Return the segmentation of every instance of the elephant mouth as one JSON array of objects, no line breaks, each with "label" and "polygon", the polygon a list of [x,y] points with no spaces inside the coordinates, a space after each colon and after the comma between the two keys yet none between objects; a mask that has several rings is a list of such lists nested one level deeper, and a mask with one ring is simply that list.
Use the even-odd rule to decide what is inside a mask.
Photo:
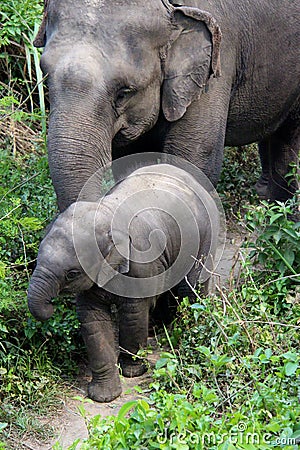
[{"label": "elephant mouth", "polygon": [[75,291],[75,288],[70,286],[68,286],[64,287],[61,291],[60,294],[65,295],[63,294],[75,293],[76,289]]},{"label": "elephant mouth", "polygon": [[65,295],[71,294],[75,294],[88,290],[93,286],[94,282],[91,280],[90,280],[83,282],[82,281],[75,282],[69,285],[66,285],[61,289],[60,294]]},{"label": "elephant mouth", "polygon": [[118,147],[123,147],[129,145],[132,141],[132,139],[131,139],[122,133],[123,130],[120,130],[115,136],[113,139],[113,146]]}]

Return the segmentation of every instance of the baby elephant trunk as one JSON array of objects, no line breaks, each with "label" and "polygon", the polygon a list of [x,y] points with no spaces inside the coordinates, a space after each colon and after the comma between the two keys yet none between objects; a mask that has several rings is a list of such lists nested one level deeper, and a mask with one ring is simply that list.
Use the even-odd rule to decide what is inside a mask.
[{"label": "baby elephant trunk", "polygon": [[43,321],[49,319],[53,315],[54,309],[51,300],[58,295],[59,291],[59,285],[58,280],[54,279],[53,275],[44,271],[36,269],[33,274],[29,285],[28,292],[28,306],[31,313],[36,319]]}]

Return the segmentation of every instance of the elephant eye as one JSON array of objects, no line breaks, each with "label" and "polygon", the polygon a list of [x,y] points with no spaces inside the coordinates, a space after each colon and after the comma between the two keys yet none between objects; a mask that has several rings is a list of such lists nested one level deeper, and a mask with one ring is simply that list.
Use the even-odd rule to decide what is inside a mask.
[{"label": "elephant eye", "polygon": [[127,100],[134,94],[135,90],[133,87],[123,87],[125,88],[121,88],[117,93],[116,98],[116,106],[119,106]]},{"label": "elephant eye", "polygon": [[81,275],[81,271],[80,270],[76,270],[75,269],[68,271],[65,276],[66,281],[72,281],[79,277]]}]

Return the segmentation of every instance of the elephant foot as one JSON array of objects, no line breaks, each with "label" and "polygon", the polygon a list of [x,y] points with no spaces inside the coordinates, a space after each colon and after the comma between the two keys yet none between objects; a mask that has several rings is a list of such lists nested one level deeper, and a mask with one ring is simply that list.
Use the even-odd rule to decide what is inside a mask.
[{"label": "elephant foot", "polygon": [[147,371],[147,367],[145,363],[143,361],[139,360],[135,360],[135,361],[131,358],[121,357],[120,360],[121,372],[124,377],[131,378],[140,376],[146,372]]},{"label": "elephant foot", "polygon": [[121,394],[122,390],[121,385],[119,374],[115,374],[109,382],[102,382],[98,374],[95,378],[93,375],[93,380],[89,383],[88,388],[88,397],[95,401],[102,403],[106,402],[110,402],[116,398]]}]

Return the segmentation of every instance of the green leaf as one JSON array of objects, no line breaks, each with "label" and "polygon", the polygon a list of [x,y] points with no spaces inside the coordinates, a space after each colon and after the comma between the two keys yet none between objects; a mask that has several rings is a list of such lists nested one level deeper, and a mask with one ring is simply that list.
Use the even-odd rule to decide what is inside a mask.
[{"label": "green leaf", "polygon": [[161,355],[162,358],[170,359],[174,359],[174,354],[173,354],[169,352],[162,352]]},{"label": "green leaf", "polygon": [[239,445],[239,449],[248,450],[257,450],[257,446],[252,445],[254,444],[248,443],[243,443]]},{"label": "green leaf", "polygon": [[295,440],[299,438],[300,438],[300,430],[296,430],[290,437],[290,439],[295,439]]},{"label": "green leaf", "polygon": [[0,261],[0,278],[4,279],[5,278],[6,270],[6,266],[4,262]]},{"label": "green leaf", "polygon": [[300,238],[299,232],[296,231],[292,229],[286,229],[284,230],[285,234],[286,234],[291,237],[294,242],[295,238],[297,240],[299,240]]},{"label": "green leaf", "polygon": [[197,349],[198,350],[206,356],[208,357],[211,356],[211,353],[209,348],[204,346],[201,346],[197,347]]},{"label": "green leaf", "polygon": [[271,349],[269,348],[265,350],[265,355],[267,359],[270,359],[273,353]]},{"label": "green leaf", "polygon": [[6,427],[8,426],[8,423],[2,422],[0,422],[0,432]]},{"label": "green leaf", "polygon": [[283,354],[282,353],[282,357],[290,361],[296,362],[298,357],[297,354],[297,353],[289,351],[287,352]]},{"label": "green leaf", "polygon": [[156,369],[160,369],[166,366],[169,360],[169,358],[161,358],[156,362],[155,367]]},{"label": "green leaf", "polygon": [[285,260],[291,265],[292,265],[295,259],[295,254],[293,250],[289,248],[287,248],[284,253],[283,255]]},{"label": "green leaf", "polygon": [[137,400],[133,400],[126,403],[121,407],[118,413],[117,417],[119,420],[125,418],[126,414],[137,405]]},{"label": "green leaf", "polygon": [[266,426],[266,428],[269,432],[270,431],[274,433],[279,432],[281,429],[281,427],[279,423],[275,422],[272,422],[270,423]]},{"label": "green leaf", "polygon": [[277,220],[277,219],[282,217],[282,213],[277,213],[279,214],[275,214],[271,216],[270,221],[270,225]]},{"label": "green leaf", "polygon": [[190,306],[191,309],[200,310],[204,310],[207,308],[203,305],[198,303],[195,303],[191,305]]},{"label": "green leaf", "polygon": [[19,220],[20,225],[26,230],[31,231],[37,231],[43,228],[40,220],[38,218],[32,217],[26,217],[24,218]]},{"label": "green leaf", "polygon": [[139,407],[140,406],[146,411],[148,411],[150,407],[147,401],[146,401],[142,399],[138,400]]},{"label": "green leaf", "polygon": [[274,238],[276,244],[278,244],[282,236],[282,232],[283,231],[279,230],[277,232],[273,234],[273,238]]},{"label": "green leaf", "polygon": [[299,366],[298,362],[295,363],[291,362],[287,362],[284,367],[285,373],[286,376],[290,376],[294,375]]}]

